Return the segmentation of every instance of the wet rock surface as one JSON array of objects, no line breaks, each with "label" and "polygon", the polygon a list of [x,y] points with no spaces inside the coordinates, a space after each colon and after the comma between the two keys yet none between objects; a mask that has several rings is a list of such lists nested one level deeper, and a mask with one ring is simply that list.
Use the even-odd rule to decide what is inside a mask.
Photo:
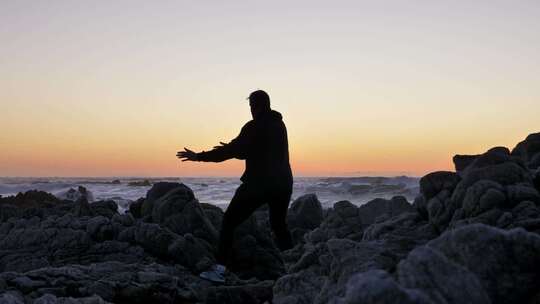
[{"label": "wet rock surface", "polygon": [[388,199],[376,199],[359,207],[347,201],[336,202],[332,208],[324,211],[315,194],[302,196],[292,203],[287,220],[297,245],[292,249],[281,253],[275,245],[269,228],[267,208],[260,208],[236,230],[233,248],[233,260],[224,285],[216,285],[199,278],[198,274],[214,263],[223,210],[215,206],[199,202],[189,187],[178,183],[155,183],[145,197],[131,204],[127,213],[121,215],[114,201],[89,202],[89,197],[80,188],[62,200],[45,192],[31,191],[0,199],[0,303],[341,303],[536,303],[540,297],[540,201],[539,185],[540,173],[540,133],[530,135],[513,149],[497,147],[477,155],[455,155],[456,172],[441,171],[428,174],[420,180],[420,194],[412,203],[399,196]]}]

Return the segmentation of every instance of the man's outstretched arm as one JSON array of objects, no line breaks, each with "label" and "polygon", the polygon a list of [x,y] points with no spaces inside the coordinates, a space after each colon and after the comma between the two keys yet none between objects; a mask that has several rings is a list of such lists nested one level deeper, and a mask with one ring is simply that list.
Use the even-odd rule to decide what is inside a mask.
[{"label": "man's outstretched arm", "polygon": [[239,135],[229,143],[220,143],[220,146],[215,146],[212,150],[196,153],[186,148],[185,151],[181,151],[177,153],[177,157],[182,159],[182,161],[187,161],[189,160],[194,161],[217,162],[221,162],[232,158],[245,159],[250,148],[253,136],[253,132],[248,122],[242,129]]}]

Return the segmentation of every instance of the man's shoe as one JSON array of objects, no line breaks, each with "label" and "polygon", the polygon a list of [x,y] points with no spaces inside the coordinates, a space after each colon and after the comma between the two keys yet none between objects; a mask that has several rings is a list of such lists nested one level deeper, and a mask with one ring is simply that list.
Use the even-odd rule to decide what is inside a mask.
[{"label": "man's shoe", "polygon": [[225,266],[218,264],[212,266],[210,270],[200,273],[200,277],[207,280],[217,283],[223,284],[225,281],[225,270],[226,270]]}]

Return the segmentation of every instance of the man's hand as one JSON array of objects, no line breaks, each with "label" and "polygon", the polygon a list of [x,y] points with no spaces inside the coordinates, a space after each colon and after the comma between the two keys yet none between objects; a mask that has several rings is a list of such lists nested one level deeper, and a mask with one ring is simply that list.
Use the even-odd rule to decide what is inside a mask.
[{"label": "man's hand", "polygon": [[177,157],[183,161],[198,161],[197,153],[193,152],[193,151],[188,149],[184,147],[184,151],[181,151],[177,152]]},{"label": "man's hand", "polygon": [[222,147],[226,145],[227,145],[227,143],[221,142],[219,143],[221,144],[213,147],[214,149]]}]

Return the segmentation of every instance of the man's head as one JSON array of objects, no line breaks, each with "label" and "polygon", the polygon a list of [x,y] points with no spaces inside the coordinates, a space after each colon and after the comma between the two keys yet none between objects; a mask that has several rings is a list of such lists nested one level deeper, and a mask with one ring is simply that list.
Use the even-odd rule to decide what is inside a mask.
[{"label": "man's head", "polygon": [[259,115],[262,113],[270,111],[270,100],[269,96],[265,91],[261,90],[259,90],[252,92],[248,97],[251,110],[252,116],[254,119]]}]

